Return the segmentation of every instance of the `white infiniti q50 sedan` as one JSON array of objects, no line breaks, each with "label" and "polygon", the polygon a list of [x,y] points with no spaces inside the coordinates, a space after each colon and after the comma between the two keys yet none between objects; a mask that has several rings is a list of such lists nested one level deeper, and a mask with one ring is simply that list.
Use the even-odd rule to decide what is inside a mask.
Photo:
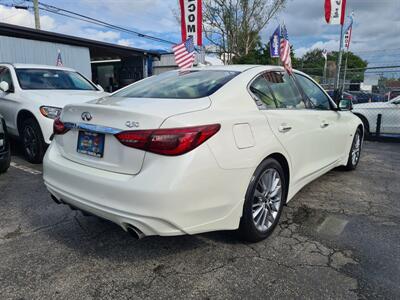
[{"label": "white infiniti q50 sedan", "polygon": [[239,65],[199,68],[183,72],[173,71],[139,81],[107,97],[81,104],[67,105],[54,123],[54,138],[44,160],[44,182],[55,201],[114,222],[137,237],[152,235],[167,236],[221,230],[238,230],[242,237],[249,241],[258,241],[267,237],[277,224],[283,207],[303,186],[337,166],[344,166],[350,170],[356,168],[360,157],[364,129],[361,120],[345,107],[339,108],[318,84],[305,74],[295,71],[291,77],[280,67]]}]

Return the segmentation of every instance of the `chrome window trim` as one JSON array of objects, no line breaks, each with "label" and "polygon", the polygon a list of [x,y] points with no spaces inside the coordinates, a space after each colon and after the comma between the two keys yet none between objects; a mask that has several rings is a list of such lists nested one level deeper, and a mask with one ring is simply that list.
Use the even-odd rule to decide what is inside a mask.
[{"label": "chrome window trim", "polygon": [[64,126],[69,129],[78,129],[99,133],[110,134],[114,135],[119,133],[123,131],[123,130],[111,127],[110,127],[99,125],[84,123],[83,123],[64,122]]}]

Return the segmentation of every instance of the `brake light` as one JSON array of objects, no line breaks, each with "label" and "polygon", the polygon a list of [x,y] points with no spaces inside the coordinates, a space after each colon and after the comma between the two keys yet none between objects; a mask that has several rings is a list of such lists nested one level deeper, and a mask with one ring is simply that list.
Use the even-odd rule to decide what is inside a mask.
[{"label": "brake light", "polygon": [[207,125],[191,127],[163,129],[146,130],[124,131],[117,134],[114,136],[124,145],[130,147],[162,155],[173,156],[181,155],[194,149],[218,132],[220,128],[220,124],[210,124],[212,125]]},{"label": "brake light", "polygon": [[69,127],[68,129],[63,122],[58,118],[57,117],[54,121],[53,126],[53,134],[56,135],[60,135],[64,134],[69,131]]}]

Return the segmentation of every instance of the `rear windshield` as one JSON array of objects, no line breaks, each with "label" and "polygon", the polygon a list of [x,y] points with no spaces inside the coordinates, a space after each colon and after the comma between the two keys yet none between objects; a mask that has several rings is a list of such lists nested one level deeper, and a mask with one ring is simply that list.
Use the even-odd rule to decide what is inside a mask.
[{"label": "rear windshield", "polygon": [[119,97],[155,98],[164,98],[191,99],[205,97],[212,94],[237,75],[239,74],[239,72],[208,70],[194,71],[173,71],[164,73],[160,75],[151,77],[142,81],[136,83],[112,95],[114,96]]},{"label": "rear windshield", "polygon": [[16,69],[16,74],[20,85],[22,89],[47,90],[97,90],[88,80],[78,73],[73,71],[62,70],[46,69]]}]

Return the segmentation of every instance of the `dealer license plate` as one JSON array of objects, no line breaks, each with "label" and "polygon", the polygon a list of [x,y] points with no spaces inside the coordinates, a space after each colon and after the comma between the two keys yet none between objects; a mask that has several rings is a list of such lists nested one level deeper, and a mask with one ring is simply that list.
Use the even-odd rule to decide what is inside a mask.
[{"label": "dealer license plate", "polygon": [[77,152],[91,156],[102,158],[104,153],[104,147],[105,135],[101,133],[90,132],[86,131],[79,131],[77,148]]}]

